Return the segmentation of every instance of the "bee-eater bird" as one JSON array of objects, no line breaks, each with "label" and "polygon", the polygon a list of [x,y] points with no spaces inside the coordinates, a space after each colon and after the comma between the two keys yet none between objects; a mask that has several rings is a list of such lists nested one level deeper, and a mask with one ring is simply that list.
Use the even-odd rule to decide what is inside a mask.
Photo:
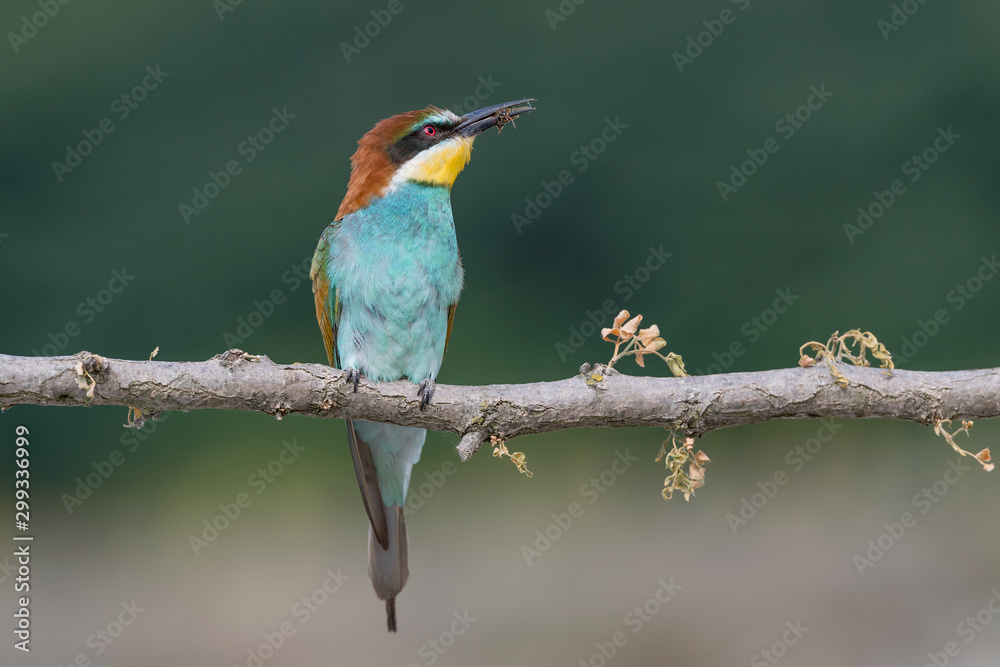
[{"label": "bee-eater bird", "polygon": [[[399,114],[381,121],[358,141],[346,194],[333,221],[322,234],[310,267],[317,314],[330,365],[345,370],[355,390],[361,374],[373,382],[405,380],[415,383],[422,410],[430,400],[450,335],[463,279],[449,192],[458,174],[469,161],[475,136],[492,127],[501,128],[517,115],[533,110],[528,98],[473,111],[463,116],[434,107]],[[348,440],[369,523],[369,574],[378,598],[385,600],[389,632],[396,631],[395,599],[408,580],[407,537],[403,513],[412,467],[419,459],[426,435],[425,429],[347,419]]]}]

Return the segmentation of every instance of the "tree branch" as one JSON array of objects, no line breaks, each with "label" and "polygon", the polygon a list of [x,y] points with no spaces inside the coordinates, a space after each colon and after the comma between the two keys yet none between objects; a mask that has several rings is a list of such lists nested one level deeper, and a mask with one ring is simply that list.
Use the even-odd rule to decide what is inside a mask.
[{"label": "tree branch", "polygon": [[111,405],[138,407],[148,415],[174,410],[217,409],[258,411],[277,416],[300,414],[315,417],[364,419],[452,432],[463,435],[459,450],[465,460],[492,434],[505,440],[520,435],[572,428],[657,426],[675,428],[696,437],[716,429],[790,418],[886,418],[932,424],[941,419],[974,419],[1000,416],[1000,368],[949,372],[894,371],[839,365],[850,386],[837,387],[824,363],[814,367],[678,378],[629,377],[603,366],[565,380],[514,385],[460,386],[437,385],[432,404],[421,412],[415,385],[405,382],[375,384],[362,379],[355,394],[342,371],[318,364],[279,364],[232,349],[205,362],[131,361],[105,358],[85,352],[65,357],[24,357],[0,355],[0,409],[22,404],[76,406]]}]

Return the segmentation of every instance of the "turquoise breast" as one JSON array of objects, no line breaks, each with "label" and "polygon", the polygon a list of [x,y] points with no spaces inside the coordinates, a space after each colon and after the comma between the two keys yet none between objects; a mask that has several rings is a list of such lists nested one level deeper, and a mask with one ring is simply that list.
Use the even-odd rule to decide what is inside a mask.
[{"label": "turquoise breast", "polygon": [[415,383],[438,374],[446,343],[448,308],[459,300],[463,278],[448,188],[408,183],[383,197],[374,200],[365,208],[344,217],[340,224],[328,228],[326,268],[331,285],[338,291],[340,307],[337,346],[342,368],[359,369],[364,376],[374,381],[409,380]]}]

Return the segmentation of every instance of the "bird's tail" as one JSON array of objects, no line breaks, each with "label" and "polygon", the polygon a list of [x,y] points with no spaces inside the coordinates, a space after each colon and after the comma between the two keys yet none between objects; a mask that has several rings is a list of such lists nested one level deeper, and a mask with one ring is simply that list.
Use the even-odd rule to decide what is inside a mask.
[{"label": "bird's tail", "polygon": [[408,577],[408,543],[403,508],[397,505],[387,506],[382,502],[388,533],[388,549],[384,549],[380,543],[373,528],[369,525],[369,574],[378,597],[386,602],[388,631],[396,632],[395,598],[406,584]]},{"label": "bird's tail", "polygon": [[362,496],[369,518],[369,574],[378,597],[386,601],[389,631],[396,632],[395,599],[405,585],[409,574],[407,561],[408,543],[403,508],[413,465],[419,460],[426,433],[423,429],[348,419],[348,435]]}]

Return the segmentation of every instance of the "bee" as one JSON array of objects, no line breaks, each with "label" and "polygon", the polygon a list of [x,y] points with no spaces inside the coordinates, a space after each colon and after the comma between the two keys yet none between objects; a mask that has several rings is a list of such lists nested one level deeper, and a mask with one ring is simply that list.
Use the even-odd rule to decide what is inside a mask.
[{"label": "bee", "polygon": [[501,107],[495,114],[498,118],[496,126],[498,130],[498,134],[501,132],[503,127],[508,123],[514,124],[513,120],[519,117],[518,115],[511,115],[511,109],[508,107]]}]

